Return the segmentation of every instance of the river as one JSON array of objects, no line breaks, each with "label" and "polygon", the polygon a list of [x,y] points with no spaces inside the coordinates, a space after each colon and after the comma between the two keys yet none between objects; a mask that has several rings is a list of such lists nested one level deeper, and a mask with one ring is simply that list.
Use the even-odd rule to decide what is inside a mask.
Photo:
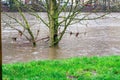
[{"label": "river", "polygon": [[[33,48],[23,36],[22,38],[18,37],[18,33],[18,32],[10,28],[5,22],[9,23],[13,26],[17,27],[20,29],[21,29],[19,25],[16,22],[9,18],[3,13],[1,15],[3,21],[1,21],[2,29],[2,62],[5,63],[25,62],[27,62],[33,60],[37,60],[56,59],[61,59],[73,57],[88,56],[103,56],[116,55],[120,55],[120,17],[119,13],[113,13],[109,14],[104,17],[100,19],[94,20],[81,21],[81,23],[77,23],[68,27],[66,32],[59,44],[59,46],[54,48],[49,48],[48,43],[47,41],[43,40],[37,42],[37,47],[35,48]],[[30,28],[34,30],[32,31],[35,32],[37,28],[38,30],[39,28],[40,32],[39,38],[43,38],[49,35],[49,32],[47,27],[42,23],[34,17],[29,15],[26,12],[25,14],[32,27]],[[16,18],[21,20],[21,17],[17,14],[19,13],[7,13],[10,15],[16,17]],[[43,18],[47,20],[46,13],[39,13],[42,17]],[[71,30],[74,34],[75,33],[79,32],[79,34],[76,38],[75,34],[70,35]],[[12,38],[17,36],[18,38],[16,42],[13,42]],[[89,15],[91,16],[95,15],[93,14]],[[98,13],[98,15],[100,14],[102,13]]]}]

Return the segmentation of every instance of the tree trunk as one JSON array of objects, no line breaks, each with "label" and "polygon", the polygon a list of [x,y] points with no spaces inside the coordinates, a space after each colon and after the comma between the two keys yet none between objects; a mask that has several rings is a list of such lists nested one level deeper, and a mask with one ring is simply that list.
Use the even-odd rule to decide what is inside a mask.
[{"label": "tree trunk", "polygon": [[53,47],[51,46],[56,46],[58,43],[58,34],[56,28],[55,30],[55,25],[52,25],[53,20],[52,22],[51,20],[51,25],[49,30],[50,32],[50,46]]},{"label": "tree trunk", "polygon": [[31,40],[33,47],[36,47],[36,42],[33,34],[31,30],[30,29],[29,27],[28,30],[27,28],[29,35],[30,33],[31,39]]},{"label": "tree trunk", "polygon": [[58,43],[58,14],[57,10],[58,12],[57,4],[56,0],[49,0],[50,6],[49,13],[50,11],[49,18],[49,24],[50,38],[50,42],[49,44],[52,48],[52,46],[56,46]]},{"label": "tree trunk", "polygon": [[110,0],[108,0],[108,10],[110,10]]}]

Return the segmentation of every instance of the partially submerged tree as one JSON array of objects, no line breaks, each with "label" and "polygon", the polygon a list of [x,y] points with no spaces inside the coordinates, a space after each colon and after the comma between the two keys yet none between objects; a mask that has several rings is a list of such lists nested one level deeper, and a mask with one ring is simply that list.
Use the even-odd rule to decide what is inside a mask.
[{"label": "partially submerged tree", "polygon": [[[11,16],[6,13],[5,12],[6,16],[7,16],[12,19],[17,23],[24,29],[22,30],[19,28],[17,28],[13,26],[7,22],[3,19],[2,20],[8,25],[10,25],[8,26],[18,31],[19,35],[22,36],[23,35],[28,41],[32,43],[33,47],[37,46],[36,45],[36,40],[38,36],[39,32],[39,30],[37,30],[37,35],[35,36],[32,31],[31,28],[30,24],[25,16],[25,14],[23,13],[21,8],[22,4],[22,3],[16,0],[9,0],[15,3],[11,5],[13,5],[17,8],[16,9],[19,13],[22,19],[22,21],[18,19],[15,17]],[[26,35],[25,31],[28,31],[26,32],[30,35]],[[13,39],[16,40],[16,38]]]},{"label": "partially submerged tree", "polygon": [[[88,13],[82,17],[78,17],[78,16],[85,7],[86,6],[82,4],[81,5],[80,0],[44,0],[45,2],[46,3],[42,6],[45,7],[46,11],[47,11],[48,19],[49,22],[47,24],[39,15],[39,17],[43,22],[44,23],[45,23],[47,27],[48,25],[50,36],[49,34],[50,40],[50,44],[48,45],[53,46],[58,45],[59,42],[62,38],[68,26],[74,24],[83,20],[91,20],[99,18],[105,16],[103,15],[107,15],[105,14],[92,18],[90,18],[87,16],[91,13]],[[61,32],[59,34],[58,31],[61,26],[63,26],[63,28]],[[61,17],[61,14],[63,12],[68,13],[64,16],[62,15]],[[87,0],[89,1],[84,2],[84,4],[88,4],[91,0]],[[65,2],[64,3],[64,4],[61,3]]]},{"label": "partially submerged tree", "polygon": [[[83,15],[81,16],[82,11],[84,10],[89,3],[92,3],[91,0],[87,0],[86,2],[80,2],[80,0],[40,0],[38,1],[42,2],[42,8],[43,6],[47,14],[48,20],[49,21],[45,21],[39,14],[35,13],[35,12],[32,8],[28,9],[31,11],[29,12],[28,13],[40,19],[40,21],[42,21],[49,29],[49,46],[52,47],[57,46],[60,41],[65,33],[66,30],[68,26],[82,21],[83,20],[92,20],[100,18],[106,15],[107,14],[98,15],[95,17],[89,17],[89,15],[90,15],[92,11],[87,13],[83,16]],[[21,11],[20,6],[18,8],[19,12],[23,19],[25,23],[25,27],[24,25],[14,18],[12,19],[16,20],[16,22],[20,23],[22,27],[23,25],[26,30],[27,30],[30,35],[32,40],[30,40],[33,44],[33,46],[36,46],[36,43],[35,38],[31,30],[27,20],[25,17],[23,12]],[[18,4],[17,0],[15,0],[15,3]],[[60,32],[59,31],[60,27],[61,28],[62,25],[62,28]],[[93,5],[91,5],[92,9],[91,10],[93,9]],[[62,15],[60,14],[65,13],[65,15]],[[94,12],[97,10],[93,10]],[[28,39],[29,41],[29,38]]]}]

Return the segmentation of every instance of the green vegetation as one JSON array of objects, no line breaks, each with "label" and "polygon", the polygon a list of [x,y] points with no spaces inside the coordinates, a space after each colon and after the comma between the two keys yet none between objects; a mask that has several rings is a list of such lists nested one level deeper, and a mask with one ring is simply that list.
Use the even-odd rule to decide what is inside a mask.
[{"label": "green vegetation", "polygon": [[120,78],[120,56],[108,56],[106,57],[88,57],[74,58],[59,60],[52,60],[38,61],[34,61],[26,63],[22,63],[8,64],[3,64],[2,68],[3,72],[3,80],[119,80]]}]

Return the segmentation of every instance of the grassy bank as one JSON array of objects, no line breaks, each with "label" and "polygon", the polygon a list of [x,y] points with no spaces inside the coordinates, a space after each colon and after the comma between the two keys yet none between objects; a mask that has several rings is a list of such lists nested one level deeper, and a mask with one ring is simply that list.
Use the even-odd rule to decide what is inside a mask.
[{"label": "grassy bank", "polygon": [[120,80],[120,56],[111,56],[107,57],[89,57],[73,58],[61,60],[52,60],[38,61],[34,61],[26,63],[22,63],[8,64],[3,64],[2,68],[3,70],[3,80]]}]

